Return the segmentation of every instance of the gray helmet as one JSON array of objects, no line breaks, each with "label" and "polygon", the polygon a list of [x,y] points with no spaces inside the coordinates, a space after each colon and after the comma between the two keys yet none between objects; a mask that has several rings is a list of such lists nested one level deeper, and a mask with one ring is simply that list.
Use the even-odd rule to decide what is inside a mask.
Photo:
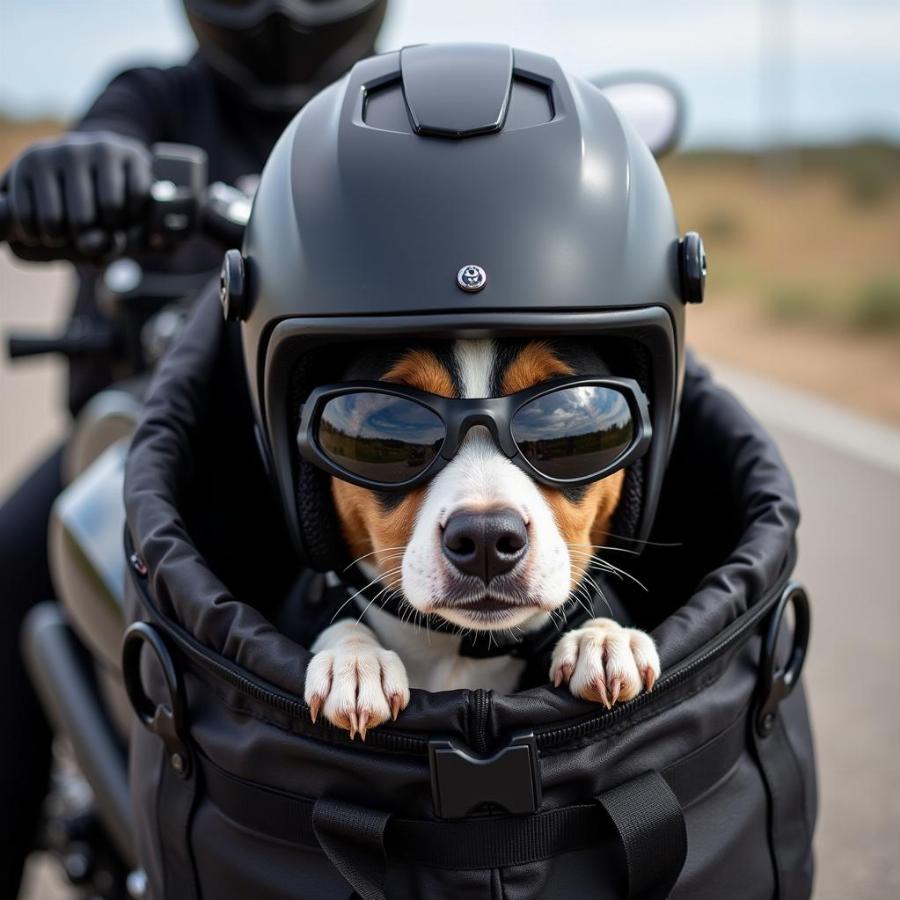
[{"label": "gray helmet", "polygon": [[334,361],[346,362],[353,349],[336,345],[381,339],[480,336],[594,336],[616,374],[637,377],[649,399],[654,440],[647,455],[628,471],[617,528],[638,539],[649,532],[674,432],[684,361],[684,305],[702,298],[705,259],[696,234],[680,240],[670,198],[654,158],[595,86],[564,73],[554,59],[500,45],[427,45],[364,60],[307,105],[280,138],[262,174],[241,256],[234,251],[226,261],[223,297],[228,317],[241,320],[246,367],[261,439],[299,550],[316,567],[331,568],[341,541],[331,514],[325,475],[298,458],[295,441],[298,409],[311,388],[333,378]]}]

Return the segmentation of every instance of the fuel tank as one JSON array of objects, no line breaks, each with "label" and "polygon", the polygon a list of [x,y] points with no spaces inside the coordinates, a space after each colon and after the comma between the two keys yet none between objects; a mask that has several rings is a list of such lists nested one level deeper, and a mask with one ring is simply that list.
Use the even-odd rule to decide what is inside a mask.
[{"label": "fuel tank", "polygon": [[122,497],[125,461],[129,441],[139,413],[140,386],[135,385],[128,389],[115,388],[97,395],[79,416],[64,462],[64,475],[71,479],[57,499],[51,513],[48,538],[50,565],[56,595],[64,610],[65,617],[96,663],[97,681],[118,730],[126,736],[129,725],[129,709],[120,678],[120,649],[124,624],[123,606],[126,562],[123,543],[125,512]]}]

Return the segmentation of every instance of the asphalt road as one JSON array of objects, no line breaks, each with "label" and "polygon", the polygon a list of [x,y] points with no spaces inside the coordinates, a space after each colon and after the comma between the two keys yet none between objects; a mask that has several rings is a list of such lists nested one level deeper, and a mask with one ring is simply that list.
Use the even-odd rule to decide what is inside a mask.
[{"label": "asphalt road", "polygon": [[[714,365],[719,374],[770,427],[794,475],[804,516],[800,531],[799,577],[809,589],[814,609],[812,649],[806,674],[817,742],[820,780],[820,815],[817,833],[817,900],[892,900],[900,896],[900,706],[893,692],[900,684],[900,433],[747,374]],[[0,498],[61,433],[65,422],[60,413],[61,369],[44,361],[26,361],[14,373],[4,361],[0,363]],[[64,272],[12,266],[4,254],[0,258],[0,332],[24,324],[50,326],[64,314]],[[47,865],[35,864],[23,899],[65,898]]]}]

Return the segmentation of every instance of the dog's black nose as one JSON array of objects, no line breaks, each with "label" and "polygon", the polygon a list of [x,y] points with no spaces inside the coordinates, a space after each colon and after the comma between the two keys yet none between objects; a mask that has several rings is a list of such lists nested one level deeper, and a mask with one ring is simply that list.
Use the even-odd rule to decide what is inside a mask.
[{"label": "dog's black nose", "polygon": [[527,552],[528,538],[526,524],[519,514],[509,509],[488,512],[458,511],[449,518],[444,529],[442,543],[444,556],[461,572],[481,578],[487,583],[494,577],[510,571]]}]

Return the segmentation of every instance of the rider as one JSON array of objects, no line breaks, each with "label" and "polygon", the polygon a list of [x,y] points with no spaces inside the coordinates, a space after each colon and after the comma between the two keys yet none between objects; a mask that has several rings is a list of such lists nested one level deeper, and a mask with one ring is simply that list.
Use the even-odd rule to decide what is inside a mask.
[{"label": "rider", "polygon": [[[29,147],[13,164],[3,180],[14,228],[13,252],[25,260],[59,259],[63,247],[92,229],[121,227],[137,221],[151,188],[151,144],[161,141],[195,145],[208,152],[210,180],[234,183],[242,176],[258,174],[271,148],[291,117],[310,97],[372,51],[388,0],[256,0],[248,5],[221,0],[183,0],[187,15],[198,42],[198,53],[185,64],[165,69],[143,68],[127,70],[114,79],[71,133]],[[16,736],[0,744],[0,897],[16,896],[23,862],[32,844],[49,771],[50,734],[23,667],[18,646],[21,623],[30,606],[53,595],[46,554],[48,515],[61,486],[59,449],[37,466],[0,509],[0,707]],[[149,255],[139,261],[150,271],[202,272],[218,268],[222,252],[199,236],[168,256]],[[69,406],[73,415],[113,378],[106,363],[80,358],[70,364]],[[73,315],[88,318],[99,315],[94,302],[98,269],[81,265]]]}]

